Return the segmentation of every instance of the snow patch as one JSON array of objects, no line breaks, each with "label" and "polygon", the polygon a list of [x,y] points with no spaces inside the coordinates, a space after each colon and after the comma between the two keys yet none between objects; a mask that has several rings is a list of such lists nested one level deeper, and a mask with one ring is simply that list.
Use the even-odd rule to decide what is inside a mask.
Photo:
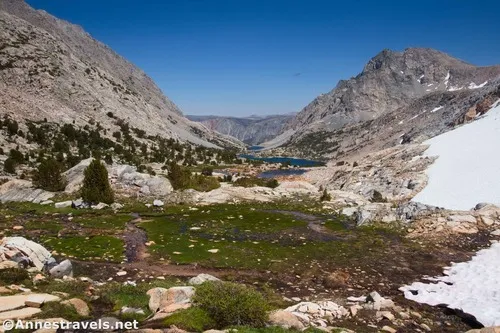
[{"label": "snow patch", "polygon": [[450,76],[451,76],[449,70],[444,80],[444,83],[446,87],[448,87]]},{"label": "snow patch", "polygon": [[444,108],[442,107],[444,106],[439,106],[430,111],[432,113],[436,112]]},{"label": "snow patch", "polygon": [[500,325],[500,264],[500,243],[494,243],[490,248],[481,250],[468,262],[454,264],[450,267],[444,270],[445,276],[429,279],[437,283],[427,283],[415,282],[408,286],[404,286],[400,288],[406,298],[420,303],[424,303],[433,306],[441,304],[446,304],[448,308],[459,309],[464,312],[475,316],[478,321],[486,327]]},{"label": "snow patch", "polygon": [[429,178],[427,186],[412,199],[414,201],[455,210],[469,210],[480,202],[489,202],[500,206],[500,177],[500,159],[498,139],[500,135],[500,105],[498,105],[483,116],[473,122],[428,140],[424,144],[431,145],[424,155],[431,156],[438,156],[438,159],[425,171]]},{"label": "snow patch", "polygon": [[460,90],[464,89],[463,85],[462,87],[458,87],[452,86],[447,90],[451,92]]},{"label": "snow patch", "polygon": [[469,84],[468,88],[471,89],[476,89],[484,87],[488,82],[489,81],[484,81],[486,82],[481,83],[483,84],[477,85],[473,82]]}]

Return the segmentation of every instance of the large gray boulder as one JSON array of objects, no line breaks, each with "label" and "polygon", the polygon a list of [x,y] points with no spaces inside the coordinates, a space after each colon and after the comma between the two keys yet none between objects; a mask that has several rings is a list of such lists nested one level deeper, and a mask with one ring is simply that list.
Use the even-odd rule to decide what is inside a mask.
[{"label": "large gray boulder", "polygon": [[57,265],[53,267],[49,270],[50,275],[55,278],[62,278],[66,276],[72,277],[73,275],[72,265],[71,261],[66,259]]},{"label": "large gray boulder", "polygon": [[177,310],[191,306],[192,298],[195,293],[195,288],[190,286],[182,286],[180,287],[173,287],[168,289],[162,288],[153,288],[147,291],[147,295],[151,297],[148,305],[152,313],[161,312],[168,313],[173,312]]},{"label": "large gray boulder", "polygon": [[5,237],[0,244],[0,261],[7,260],[11,260],[19,263],[26,262],[40,270],[42,270],[52,257],[50,252],[41,245],[22,237]]},{"label": "large gray boulder", "polygon": [[209,274],[202,273],[202,274],[197,275],[196,277],[192,277],[188,282],[192,285],[199,285],[209,281],[220,281],[220,279]]}]

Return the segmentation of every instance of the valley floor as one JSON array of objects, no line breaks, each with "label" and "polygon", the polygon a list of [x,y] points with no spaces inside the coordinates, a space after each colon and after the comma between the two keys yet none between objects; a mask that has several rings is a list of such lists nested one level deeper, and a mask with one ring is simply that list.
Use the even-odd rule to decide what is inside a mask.
[{"label": "valley floor", "polygon": [[[375,332],[387,325],[395,327],[401,332],[414,332],[428,326],[435,332],[465,332],[469,326],[451,312],[406,300],[398,289],[426,275],[440,275],[443,267],[455,262],[468,260],[476,250],[490,245],[488,234],[457,234],[437,242],[421,238],[407,237],[408,231],[400,225],[390,224],[355,227],[352,220],[325,209],[316,200],[299,202],[285,201],[255,205],[247,204],[219,204],[200,207],[183,205],[164,208],[146,207],[143,203],[129,202],[121,211],[60,209],[32,204],[8,203],[1,206],[0,227],[5,231],[4,236],[20,235],[42,244],[58,258],[70,258],[74,265],[75,276],[85,276],[95,280],[109,283],[130,281],[150,285],[176,277],[182,280],[205,272],[223,279],[254,285],[272,300],[276,307],[285,307],[297,301],[333,300],[348,307],[347,297],[366,295],[374,290],[395,301],[401,313],[419,313],[409,318],[398,314],[396,319],[377,318],[375,311],[363,310],[353,317],[338,319],[334,325],[352,329],[358,332]],[[117,304],[105,305],[90,301],[94,315],[112,315]],[[147,303],[137,304],[147,311]]]}]

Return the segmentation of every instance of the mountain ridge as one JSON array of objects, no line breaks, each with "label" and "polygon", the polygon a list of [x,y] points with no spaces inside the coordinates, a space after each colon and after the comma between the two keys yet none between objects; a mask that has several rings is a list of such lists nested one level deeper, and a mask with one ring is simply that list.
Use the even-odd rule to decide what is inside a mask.
[{"label": "mountain ridge", "polygon": [[257,145],[276,136],[287,122],[294,116],[293,112],[292,114],[283,114],[263,116],[253,115],[246,117],[236,117],[211,115],[205,116],[187,115],[186,117],[191,120],[199,122],[206,126],[208,128],[223,134],[232,136],[245,143],[251,145]]},{"label": "mountain ridge", "polygon": [[22,0],[3,0],[0,6],[0,35],[3,42],[0,48],[0,75],[1,79],[0,113],[9,115],[18,120],[29,118],[33,120],[47,119],[52,121],[73,122],[83,124],[93,121],[100,122],[111,130],[117,126],[107,114],[111,113],[125,121],[134,122],[135,127],[142,129],[153,135],[159,135],[209,147],[242,145],[237,141],[214,132],[199,124],[186,119],[178,107],[166,97],[156,84],[140,69],[118,54],[106,45],[92,37],[80,27],[59,19],[43,11],[33,9]]},{"label": "mountain ridge", "polygon": [[[336,158],[338,153],[326,152],[333,146],[342,146],[343,141],[350,140],[341,133],[346,129],[359,141],[364,134],[368,123],[395,113],[387,125],[394,128],[401,127],[396,118],[417,117],[414,105],[418,100],[422,106],[427,106],[428,111],[441,105],[432,105],[437,99],[461,99],[462,109],[454,109],[450,114],[443,112],[445,118],[433,118],[434,124],[439,124],[440,130],[436,132],[421,128],[422,140],[427,136],[444,130],[447,122],[454,122],[464,114],[473,103],[471,101],[493,85],[500,76],[500,66],[475,66],[436,50],[425,48],[409,48],[402,52],[384,50],[369,60],[360,73],[348,80],[340,80],[333,90],[317,97],[289,121],[278,136],[263,144],[269,148],[281,147],[291,153],[307,156],[306,150],[312,150],[313,155],[325,153],[325,158]],[[323,148],[317,149],[305,143],[315,132],[328,137],[328,140],[322,138]],[[402,129],[410,131],[415,127]],[[443,106],[446,110],[446,102],[442,102]],[[378,139],[370,136],[372,140]],[[434,113],[429,112],[428,116]]]}]

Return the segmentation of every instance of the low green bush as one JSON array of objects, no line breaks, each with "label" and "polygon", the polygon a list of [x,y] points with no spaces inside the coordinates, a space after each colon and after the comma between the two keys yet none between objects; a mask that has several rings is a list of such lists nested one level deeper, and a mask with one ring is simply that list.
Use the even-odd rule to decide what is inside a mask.
[{"label": "low green bush", "polygon": [[165,326],[170,326],[174,325],[178,328],[190,332],[202,332],[217,327],[216,322],[210,316],[206,311],[199,307],[191,307],[191,308],[179,311],[166,318],[164,322]]},{"label": "low green bush", "polygon": [[230,326],[242,326],[263,327],[268,319],[267,311],[269,307],[263,296],[257,291],[244,285],[234,283],[217,281],[215,282],[206,282],[198,287],[196,293],[194,300],[197,305],[204,310],[215,320],[217,327],[222,328]]},{"label": "low green bush", "polygon": [[29,275],[26,270],[18,268],[9,268],[1,270],[0,271],[0,281],[4,283],[5,284],[19,284],[29,279]]}]

